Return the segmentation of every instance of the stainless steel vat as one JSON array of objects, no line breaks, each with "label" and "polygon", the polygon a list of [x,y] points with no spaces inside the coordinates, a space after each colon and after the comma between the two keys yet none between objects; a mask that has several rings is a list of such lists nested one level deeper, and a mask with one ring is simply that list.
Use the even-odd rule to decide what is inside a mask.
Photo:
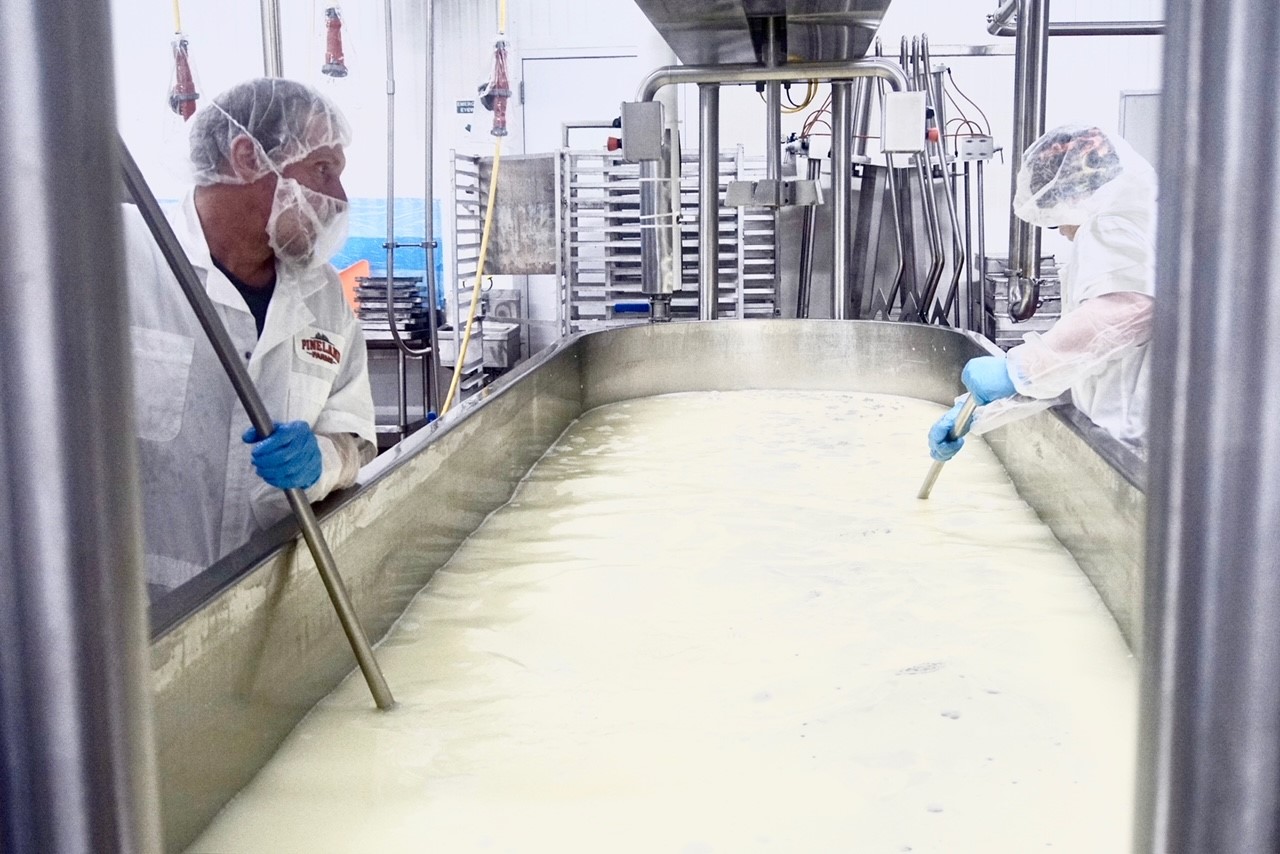
[{"label": "stainless steel vat", "polygon": [[[321,522],[360,617],[373,639],[381,637],[415,594],[485,517],[509,498],[520,479],[574,418],[596,406],[649,395],[696,390],[789,389],[882,392],[950,403],[958,391],[962,362],[990,348],[980,338],[938,327],[866,321],[764,320],[644,325],[574,336],[538,356],[431,428],[412,436],[365,470],[362,485],[321,510]],[[171,850],[182,850],[264,763],[300,718],[353,668],[353,661],[306,547],[297,548],[287,525],[229,557],[157,609],[158,629],[152,649],[165,839]],[[1017,486],[1092,579],[1131,645],[1139,637],[1144,499],[1137,456],[1067,413],[1051,411],[1003,428],[987,438]],[[902,488],[914,492],[929,465],[922,423],[919,443],[901,450]],[[944,474],[931,500],[944,501],[946,490],[965,487]]]}]

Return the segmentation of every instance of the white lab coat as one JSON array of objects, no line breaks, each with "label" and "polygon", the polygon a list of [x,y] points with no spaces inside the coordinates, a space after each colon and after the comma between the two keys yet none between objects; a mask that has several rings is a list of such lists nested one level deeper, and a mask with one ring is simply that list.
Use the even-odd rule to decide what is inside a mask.
[{"label": "white lab coat", "polygon": [[[1154,216],[1153,211],[1098,216],[1083,225],[1077,233],[1063,279],[1065,292],[1064,305],[1067,311],[1076,311],[1087,301],[1107,294],[1134,293],[1154,297],[1154,222],[1141,221]],[[1071,385],[1071,402],[1102,429],[1121,440],[1138,443],[1144,438],[1148,419],[1150,375],[1150,322],[1140,341],[1118,342],[1121,347],[1097,372],[1083,372]]]},{"label": "white lab coat", "polygon": [[[173,274],[137,210],[125,204],[124,224],[130,295],[138,442],[149,584],[167,587],[179,585],[290,512],[282,492],[262,482],[252,467],[249,447],[241,439],[250,422]],[[179,209],[168,217],[272,417],[278,422],[304,420],[318,433],[354,434],[375,445],[374,411],[367,371],[367,354],[359,323],[346,303],[336,271],[329,265],[301,274],[280,269],[260,339],[246,303],[228,279],[213,265],[191,193]],[[333,485],[331,448],[324,443],[326,476],[307,495],[317,501]]]},{"label": "white lab coat", "polygon": [[[1009,373],[1018,394],[978,409],[973,432],[983,433],[1068,399],[1097,425],[1119,439],[1132,443],[1142,442],[1148,418],[1150,341],[1154,291],[1154,206],[1140,202],[1090,217],[1079,228],[1062,271],[1063,319],[1042,336],[1032,332],[1008,352]],[[1099,297],[1125,295],[1120,298],[1100,302]]]}]

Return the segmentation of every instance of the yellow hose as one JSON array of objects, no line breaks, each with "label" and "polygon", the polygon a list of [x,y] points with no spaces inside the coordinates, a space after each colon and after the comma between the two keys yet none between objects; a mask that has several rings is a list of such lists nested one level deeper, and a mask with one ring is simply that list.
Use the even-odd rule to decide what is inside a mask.
[{"label": "yellow hose", "polygon": [[493,166],[488,193],[487,205],[475,280],[469,312],[462,340],[457,353],[455,366],[447,395],[440,412],[442,416],[450,409],[458,390],[479,301],[495,203],[499,171],[501,146],[501,137],[496,137],[495,142]]},{"label": "yellow hose", "polygon": [[[463,337],[456,356],[456,362],[447,395],[440,412],[441,417],[450,409],[457,394],[474,323],[475,316],[479,305],[483,274],[491,230],[498,180],[501,155],[501,136],[495,138],[493,166],[490,182],[475,281]],[[507,21],[507,0],[499,0],[498,11],[498,29],[500,33],[505,33]]]}]

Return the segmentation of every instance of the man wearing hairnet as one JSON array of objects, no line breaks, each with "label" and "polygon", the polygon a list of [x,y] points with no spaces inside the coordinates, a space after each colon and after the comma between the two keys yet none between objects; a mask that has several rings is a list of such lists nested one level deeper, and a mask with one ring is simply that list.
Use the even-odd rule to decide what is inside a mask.
[{"label": "man wearing hairnet", "polygon": [[[961,380],[980,405],[972,424],[973,433],[982,433],[1065,400],[1067,391],[1073,404],[1099,426],[1123,442],[1141,443],[1147,423],[1149,346],[1154,310],[1154,246],[1156,183],[1154,171],[1124,140],[1092,127],[1063,126],[1047,132],[1027,148],[1017,180],[1014,213],[1033,225],[1058,229],[1073,243],[1062,274],[1064,316],[1044,335],[1030,333],[1004,356],[982,356],[967,362]],[[949,460],[963,446],[963,438],[946,441],[960,407],[959,403],[933,426],[929,434],[930,453],[936,460]]]},{"label": "man wearing hairnet", "polygon": [[310,87],[282,79],[259,79],[234,86],[196,115],[189,136],[195,186],[169,220],[278,428],[259,441],[221,365],[140,214],[126,205],[125,237],[128,256],[140,459],[149,586],[153,589],[176,587],[290,512],[282,490],[301,487],[312,502],[354,481],[359,467],[373,457],[376,439],[364,339],[329,259],[346,239],[347,200],[341,181],[350,134],[347,123],[330,102]]}]

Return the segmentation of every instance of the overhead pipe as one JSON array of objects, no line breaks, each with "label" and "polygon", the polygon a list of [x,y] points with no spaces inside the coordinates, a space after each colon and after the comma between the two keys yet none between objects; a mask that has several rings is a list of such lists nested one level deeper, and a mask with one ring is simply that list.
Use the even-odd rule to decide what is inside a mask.
[{"label": "overhead pipe", "polygon": [[124,251],[122,247],[108,4],[61,0],[6,3],[6,25],[0,32],[8,88],[0,109],[0,140],[11,155],[0,164],[0,250],[9,279],[0,319],[0,602],[0,845],[7,854],[158,854],[162,851],[150,698],[150,673]]},{"label": "overhead pipe", "polygon": [[[641,83],[636,101],[652,101],[662,89],[670,85],[693,84],[752,85],[760,81],[788,82],[814,80],[821,82],[849,81],[864,78],[877,78],[885,81],[896,91],[906,91],[908,84],[905,73],[897,64],[880,59],[865,59],[852,62],[789,63],[770,68],[752,64],[733,64],[698,66],[665,66],[654,71]],[[660,162],[643,160],[640,165],[641,186],[640,191],[642,287],[646,294],[657,295],[661,290],[661,244],[670,229],[661,227],[660,209],[669,212],[670,204],[662,205]]]},{"label": "overhead pipe", "polygon": [[[1166,22],[1149,20],[1147,21],[1086,21],[1049,23],[1049,36],[1140,36],[1163,35]],[[1008,0],[995,11],[987,16],[988,24],[987,30],[991,35],[1003,37],[1013,37],[1017,35],[1018,29],[1016,16],[1018,0]]]},{"label": "overhead pipe", "polygon": [[1011,149],[1011,173],[1009,239],[1009,281],[1008,310],[1010,318],[1016,322],[1028,321],[1038,309],[1041,237],[1039,229],[1015,216],[1012,212],[1017,190],[1017,178],[1025,149],[1044,132],[1047,78],[1048,24],[1048,0],[1016,0],[1019,20],[1025,25],[1019,27],[1015,47],[1015,88],[1014,121]]}]

